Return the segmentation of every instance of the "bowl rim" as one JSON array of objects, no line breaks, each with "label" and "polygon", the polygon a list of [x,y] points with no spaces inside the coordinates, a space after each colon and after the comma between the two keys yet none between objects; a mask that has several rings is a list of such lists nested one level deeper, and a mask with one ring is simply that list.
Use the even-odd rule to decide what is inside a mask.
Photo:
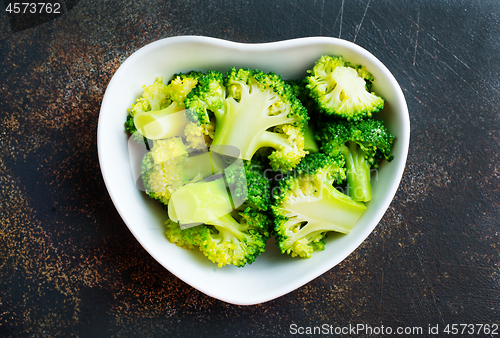
[{"label": "bowl rim", "polygon": [[[394,76],[380,60],[364,48],[349,41],[331,37],[304,37],[272,42],[247,43],[231,41],[212,37],[202,36],[186,35],[165,38],[152,42],[140,48],[129,56],[119,67],[110,80],[103,97],[98,121],[97,136],[97,145],[99,165],[107,191],[118,213],[131,232],[145,250],[158,262],[178,278],[200,291],[214,298],[237,305],[251,305],[269,301],[287,294],[308,283],[340,263],[360,246],[373,231],[378,224],[392,202],[397,191],[402,178],[408,155],[410,136],[410,122],[408,109],[404,95]],[[387,206],[378,211],[373,218],[372,226],[366,227],[355,247],[346,254],[338,257],[332,264],[327,265],[312,276],[300,278],[283,290],[281,294],[272,296],[268,295],[262,295],[251,300],[247,299],[236,299],[232,297],[225,297],[191,281],[187,281],[162,263],[161,259],[151,252],[142,242],[138,233],[129,224],[126,211],[117,201],[118,197],[117,193],[110,184],[112,172],[109,172],[104,155],[104,148],[105,132],[102,121],[105,109],[109,103],[108,92],[128,66],[148,53],[158,48],[179,43],[198,43],[238,50],[243,52],[248,51],[254,52],[279,50],[291,47],[307,46],[317,44],[329,44],[343,47],[370,59],[385,75],[390,82],[398,99],[399,105],[396,109],[403,121],[403,128],[402,135],[398,135],[397,142],[401,143],[402,151],[398,156],[400,160],[396,169],[396,178],[392,183],[385,197],[388,201]]]}]

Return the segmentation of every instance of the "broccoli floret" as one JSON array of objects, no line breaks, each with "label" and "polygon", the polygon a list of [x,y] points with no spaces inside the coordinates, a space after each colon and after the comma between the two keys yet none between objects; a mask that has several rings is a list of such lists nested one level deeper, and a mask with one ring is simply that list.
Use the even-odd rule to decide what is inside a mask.
[{"label": "broccoli floret", "polygon": [[386,160],[390,161],[394,158],[390,153],[394,144],[395,136],[389,133],[383,122],[379,120],[368,119],[351,123],[344,120],[332,121],[324,123],[322,128],[318,131],[317,136],[322,145],[321,148],[326,154],[332,155],[343,154],[346,160],[347,176],[347,185],[348,193],[354,200],[366,202],[370,200],[372,196],[371,190],[370,175],[371,168],[377,169],[381,159],[385,158]]},{"label": "broccoli floret", "polygon": [[374,76],[367,70],[366,66],[353,64],[349,62],[345,62],[344,66],[353,68],[357,71],[358,75],[359,76],[365,80],[366,86],[365,84],[366,91],[370,91],[372,87],[374,79]]},{"label": "broccoli floret", "polygon": [[141,166],[141,176],[145,192],[152,198],[167,206],[173,192],[190,182],[183,164],[188,156],[187,148],[179,137],[169,138],[171,139],[159,140],[153,140],[151,150],[144,155]]},{"label": "broccoli floret", "polygon": [[199,150],[203,150],[207,149],[207,141],[210,142],[205,137],[202,127],[192,122],[188,122],[184,130],[184,134],[186,138],[186,142],[192,149]]},{"label": "broccoli floret", "polygon": [[[175,75],[167,87],[167,91],[172,101],[173,101],[184,110],[184,102],[187,96],[197,84],[199,78],[204,74],[196,71],[192,71],[188,73],[180,73]],[[199,126],[197,123],[189,122],[185,126],[184,131],[185,141],[187,146],[195,150],[205,150],[210,145],[213,134],[211,136],[209,129],[210,125],[204,126]]]},{"label": "broccoli floret", "polygon": [[226,95],[226,89],[224,85],[224,77],[222,73],[217,71],[208,71],[207,73],[199,78],[197,86],[188,94],[186,99],[184,102],[187,109],[186,115],[189,121],[202,125],[211,123],[211,114],[213,118],[213,112],[223,109],[224,102],[223,102]]},{"label": "broccoli floret", "polygon": [[354,201],[348,196],[336,189],[332,184],[341,182],[345,179],[344,160],[342,155],[332,156],[320,153],[306,155],[294,172],[278,183],[279,191],[274,197],[275,201],[271,207],[274,217],[274,233],[281,252],[291,254],[292,257],[298,256],[309,259],[314,251],[323,250],[325,245],[324,238],[328,232],[333,231],[348,234],[352,229],[366,208],[363,203]]},{"label": "broccoli floret", "polygon": [[152,145],[151,150],[144,155],[141,166],[141,174],[144,190],[150,197],[160,202],[166,207],[174,191],[189,183],[196,182],[217,174],[222,173],[227,164],[220,156],[209,151],[203,152],[189,152],[189,148],[179,136],[167,139],[155,140],[148,142]]},{"label": "broccoli floret", "polygon": [[129,111],[132,116],[134,116],[138,113],[149,111],[156,111],[161,110],[169,106],[173,101],[170,99],[167,87],[163,82],[163,77],[158,77],[152,85],[148,86],[143,86],[143,93],[141,97],[137,99],[135,105],[134,103]]},{"label": "broccoli floret", "polygon": [[364,67],[354,67],[350,64],[346,64],[342,57],[324,55],[317,61],[312,69],[307,71],[310,75],[306,77],[308,83],[307,87],[310,91],[310,95],[317,103],[320,111],[328,115],[333,115],[344,118],[350,121],[354,121],[369,117],[383,108],[384,104],[384,99],[368,91],[367,88],[371,88],[372,76]]},{"label": "broccoli floret", "polygon": [[210,228],[203,226],[197,226],[184,229],[181,229],[178,223],[169,219],[165,222],[166,226],[166,234],[169,241],[174,244],[185,249],[192,250],[198,247],[204,242],[209,239],[210,233]]},{"label": "broccoli floret", "polygon": [[198,79],[203,73],[193,71],[185,74],[181,73],[175,75],[168,85],[164,85],[162,77],[157,78],[152,86],[144,86],[144,91],[142,95],[128,112],[127,119],[125,123],[125,129],[132,134],[135,140],[152,139],[161,139],[178,136],[185,137],[187,145],[194,149],[202,149],[206,148],[206,140],[204,134],[208,134],[197,126],[186,119],[184,101],[188,93],[196,86]]},{"label": "broccoli floret", "polygon": [[221,267],[230,264],[240,267],[254,262],[257,256],[264,252],[266,243],[270,235],[269,229],[270,219],[267,212],[270,203],[265,197],[269,192],[269,181],[262,175],[254,171],[259,166],[249,161],[243,161],[244,166],[232,165],[225,169],[223,175],[209,181],[202,181],[186,185],[174,193],[170,201],[168,209],[170,220],[168,224],[167,236],[170,241],[184,247],[198,246],[207,258]]},{"label": "broccoli floret", "polygon": [[238,149],[243,160],[251,160],[253,156],[259,149],[267,147],[273,149],[269,157],[271,165],[274,169],[290,169],[297,165],[300,160],[306,153],[304,149],[304,131],[308,118],[306,110],[295,96],[291,88],[275,73],[264,73],[259,70],[240,69],[232,68],[224,77],[222,73],[213,71],[200,78],[197,86],[188,94],[185,105],[188,110],[187,116],[190,121],[205,124],[209,123],[215,118],[216,124],[214,137],[210,148],[224,155],[230,155],[234,149]]},{"label": "broccoli floret", "polygon": [[254,262],[257,257],[265,251],[265,246],[270,234],[268,229],[269,225],[269,220],[267,215],[248,207],[236,214],[227,214],[222,217],[206,223],[210,231],[210,237],[200,245],[200,249],[208,259],[215,263],[220,267],[230,264],[240,267]]},{"label": "broccoli floret", "polygon": [[187,96],[191,91],[197,84],[199,79],[204,73],[196,71],[192,71],[187,73],[181,73],[175,74],[166,89],[167,93],[172,101],[176,102],[179,106],[184,106],[184,102]]},{"label": "broccoli floret", "polygon": [[163,83],[163,78],[159,76],[151,86],[143,86],[143,93],[141,97],[137,99],[135,104],[128,110],[127,117],[125,124],[125,130],[130,133],[135,141],[139,142],[144,141],[147,145],[147,141],[141,133],[137,133],[137,128],[134,123],[134,118],[136,114],[153,110],[159,110],[167,108],[172,102],[169,97],[167,90],[167,86]]}]

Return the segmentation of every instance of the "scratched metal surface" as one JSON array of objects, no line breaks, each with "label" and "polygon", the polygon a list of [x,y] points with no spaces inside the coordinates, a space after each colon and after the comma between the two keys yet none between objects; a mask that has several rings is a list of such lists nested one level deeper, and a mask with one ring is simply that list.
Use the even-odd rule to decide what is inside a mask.
[{"label": "scratched metal surface", "polygon": [[[160,337],[225,336],[260,337],[293,336],[289,326],[345,325],[364,323],[374,326],[420,326],[427,330],[428,325],[459,323],[500,323],[499,183],[500,65],[500,3],[496,1],[391,1],[387,0],[329,1],[145,1],[63,0],[65,13],[44,23],[25,27],[21,21],[10,21],[0,4],[0,98],[0,337]],[[99,108],[106,85],[120,64],[135,50],[159,38],[187,34],[204,35],[242,42],[265,42],[316,35],[340,37],[368,49],[387,65],[401,85],[410,109],[412,137],[406,171],[396,197],[375,231],[351,256],[325,274],[288,295],[266,303],[248,307],[230,305],[208,297],[183,283],[153,260],[137,243],[115,210],[101,179],[96,152],[96,131]]]}]

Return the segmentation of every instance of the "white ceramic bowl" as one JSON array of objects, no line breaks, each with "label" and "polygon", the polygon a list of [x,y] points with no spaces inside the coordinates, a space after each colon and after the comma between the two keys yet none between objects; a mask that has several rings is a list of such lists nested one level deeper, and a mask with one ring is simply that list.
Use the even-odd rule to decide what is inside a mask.
[{"label": "white ceramic bowl", "polygon": [[[350,42],[334,38],[314,37],[262,44],[242,44],[211,38],[195,36],[183,36],[163,39],[150,44],[133,53],[119,68],[107,87],[103,100],[98,123],[98,152],[101,171],[110,196],[121,217],[139,242],[160,264],[186,283],[208,295],[226,302],[241,305],[251,305],[271,300],[291,292],[329,270],[343,260],[359,246],[377,225],[394,197],[404,170],[410,138],[409,114],[403,94],[397,82],[388,69],[368,51]],[[265,253],[257,258],[253,264],[240,268],[231,266],[219,268],[203,256],[198,250],[188,251],[171,244],[164,235],[163,225],[167,216],[163,209],[135,186],[129,160],[128,137],[123,126],[129,108],[142,93],[142,86],[152,84],[157,76],[162,76],[167,82],[173,74],[183,71],[212,69],[226,72],[231,66],[254,68],[279,73],[286,79],[303,77],[322,54],[340,55],[350,62],[365,65],[374,76],[373,90],[386,99],[386,107],[377,115],[384,120],[389,130],[397,136],[393,152],[395,158],[391,163],[383,162],[373,186],[373,199],[352,232],[345,236],[329,236],[325,250],[314,254],[311,259],[299,259],[280,254],[273,240],[269,242]]]}]

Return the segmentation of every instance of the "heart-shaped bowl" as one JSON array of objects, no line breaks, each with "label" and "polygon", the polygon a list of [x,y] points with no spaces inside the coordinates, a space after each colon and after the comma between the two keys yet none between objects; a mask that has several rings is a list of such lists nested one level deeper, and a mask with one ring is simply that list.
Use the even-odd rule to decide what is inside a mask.
[{"label": "heart-shaped bowl", "polygon": [[[108,85],[101,106],[97,132],[99,161],[104,181],[114,205],[131,232],[149,254],[173,274],[191,286],[210,296],[226,302],[241,305],[250,305],[265,302],[289,293],[331,269],[355,250],[375,228],[389,206],[397,190],[403,173],[408,151],[410,135],[409,114],[402,90],[389,70],[379,60],[366,50],[348,41],[325,37],[313,37],[258,44],[243,44],[212,38],[196,36],[182,36],[163,39],[149,44],[132,54],[118,69]],[[165,235],[164,224],[167,218],[165,210],[136,186],[131,162],[128,135],[123,128],[128,109],[142,93],[142,86],[151,84],[161,75],[166,82],[177,72],[217,70],[225,72],[231,67],[243,67],[261,70],[265,72],[274,71],[285,79],[303,78],[319,57],[326,54],[341,56],[350,63],[365,65],[375,78],[372,89],[386,100],[385,108],[376,115],[385,121],[387,128],[397,136],[393,150],[394,161],[381,163],[372,187],[373,197],[357,224],[349,235],[328,236],[325,250],[314,253],[310,259],[300,259],[281,254],[271,238],[264,253],[253,263],[241,268],[230,266],[221,268],[207,259],[198,250],[188,251],[170,243]]]}]

